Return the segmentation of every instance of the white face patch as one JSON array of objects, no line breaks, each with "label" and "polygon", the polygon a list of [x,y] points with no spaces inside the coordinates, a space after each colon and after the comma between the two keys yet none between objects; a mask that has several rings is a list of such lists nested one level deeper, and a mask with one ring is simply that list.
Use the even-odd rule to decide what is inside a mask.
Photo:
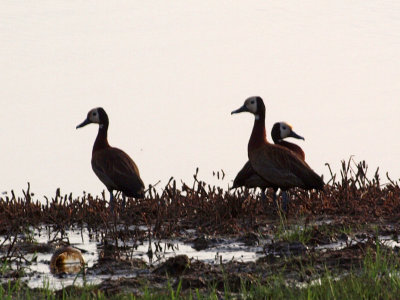
[{"label": "white face patch", "polygon": [[89,115],[88,117],[91,122],[99,124],[100,122],[98,110],[95,108],[90,111],[88,115]]},{"label": "white face patch", "polygon": [[251,113],[256,114],[257,110],[257,101],[256,97],[250,97],[252,98],[248,98],[245,102],[245,105]]},{"label": "white face patch", "polygon": [[280,133],[281,139],[283,139],[288,137],[292,130],[292,126],[289,124],[285,122],[280,122]]}]

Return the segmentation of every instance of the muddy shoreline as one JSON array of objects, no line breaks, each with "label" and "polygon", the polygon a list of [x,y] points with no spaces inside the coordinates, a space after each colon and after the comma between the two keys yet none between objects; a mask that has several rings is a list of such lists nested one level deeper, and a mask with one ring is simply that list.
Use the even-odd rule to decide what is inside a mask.
[{"label": "muddy shoreline", "polygon": [[[96,288],[108,295],[128,292],[139,296],[143,294],[144,287],[151,287],[156,291],[163,291],[170,285],[176,288],[179,284],[182,291],[193,289],[206,290],[212,286],[222,293],[228,283],[231,293],[239,292],[243,284],[266,284],[271,277],[278,273],[285,278],[287,284],[296,287],[315,282],[328,270],[334,276],[342,276],[348,272],[362,269],[363,260],[369,255],[374,255],[378,249],[397,255],[400,248],[398,243],[400,223],[360,224],[356,222],[345,222],[345,218],[334,217],[325,219],[306,220],[309,224],[289,222],[283,225],[271,219],[268,225],[258,227],[259,231],[226,235],[207,236],[193,229],[181,232],[178,238],[167,240],[151,240],[152,253],[146,252],[149,242],[147,237],[141,241],[135,240],[135,244],[121,244],[117,247],[101,233],[94,234],[84,229],[85,238],[80,242],[72,241],[72,246],[81,250],[87,264],[79,274],[66,274],[50,275],[48,256],[62,245],[67,245],[68,241],[60,237],[57,241],[50,235],[52,240],[41,243],[37,240],[45,241],[49,235],[43,234],[47,230],[54,233],[53,229],[43,228],[40,234],[41,238],[37,237],[38,232],[34,233],[30,241],[24,236],[13,245],[15,252],[9,270],[3,271],[2,282],[19,279],[33,290],[41,288],[45,279],[52,278],[50,288],[56,291],[61,289],[60,284],[64,287],[74,285],[77,289],[84,284],[94,284]],[[0,253],[3,258],[9,250],[10,244],[4,243],[0,249]],[[65,236],[75,235],[79,240],[80,230],[76,229],[65,231]],[[92,245],[92,252],[85,249],[88,244]],[[39,269],[33,267],[39,264],[46,266]],[[121,237],[126,234],[121,226]]]},{"label": "muddy shoreline", "polygon": [[[229,191],[207,185],[194,175],[194,182],[189,186],[183,182],[179,188],[172,178],[160,193],[150,186],[145,200],[129,199],[125,208],[121,208],[121,198],[116,196],[116,213],[111,213],[104,195],[97,197],[87,194],[77,197],[62,194],[59,188],[53,197],[37,200],[29,187],[23,191],[23,197],[17,197],[13,191],[0,197],[0,258],[2,263],[1,276],[3,285],[18,280],[30,290],[40,289],[46,280],[48,288],[56,291],[71,285],[77,290],[88,283],[109,296],[128,291],[140,296],[147,287],[160,292],[171,286],[184,291],[213,289],[235,293],[248,286],[268,284],[279,274],[283,284],[298,289],[305,285],[313,284],[328,272],[332,278],[342,278],[347,274],[361,272],[367,260],[383,253],[392,260],[398,256],[400,228],[400,186],[387,175],[389,182],[383,185],[377,171],[372,179],[366,178],[367,166],[362,162],[354,165],[350,160],[343,163],[340,178],[333,174],[323,192],[290,190],[289,214],[282,214],[273,202],[271,193],[263,201],[257,192],[245,189]],[[76,274],[63,273],[52,276],[49,268],[52,255],[62,246],[76,247],[82,254],[86,265]]]}]

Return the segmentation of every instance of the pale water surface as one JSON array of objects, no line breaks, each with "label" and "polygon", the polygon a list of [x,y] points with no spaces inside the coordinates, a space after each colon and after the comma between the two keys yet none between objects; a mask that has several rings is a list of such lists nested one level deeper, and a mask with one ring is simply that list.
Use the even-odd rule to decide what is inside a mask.
[{"label": "pale water surface", "polygon": [[[132,243],[128,244],[132,251],[129,259],[140,259],[147,263],[149,266],[142,271],[149,272],[164,262],[171,257],[182,254],[187,255],[189,259],[217,265],[231,261],[248,262],[253,262],[267,254],[263,249],[265,245],[271,245],[273,240],[270,238],[260,238],[256,246],[247,246],[242,242],[237,241],[238,238],[220,237],[209,240],[213,240],[206,249],[198,251],[193,248],[191,243],[180,240],[158,240],[152,241],[151,248],[154,254],[151,260],[147,254],[149,247],[148,241],[134,245]],[[98,262],[100,250],[102,246],[95,238],[91,238],[87,229],[80,230],[68,230],[67,233],[70,245],[82,251],[86,266],[89,270],[84,278],[81,274],[57,276],[51,274],[49,266],[52,253],[37,253],[37,260],[28,266],[27,273],[30,277],[23,277],[22,280],[26,281],[30,287],[42,287],[47,286],[51,289],[60,289],[72,284],[81,285],[85,283],[99,284],[103,280],[110,278],[114,280],[121,277],[135,277],[139,274],[130,271],[114,269],[114,274],[109,274],[103,272],[99,274],[94,270],[89,271]],[[339,250],[366,240],[361,238],[348,238],[348,241],[343,240],[314,247],[316,251]],[[49,239],[54,238],[54,230],[51,226],[46,228],[41,228],[40,235],[37,229],[32,232],[34,240],[38,243],[44,244],[48,243]],[[393,239],[393,236],[382,236],[378,239],[385,245],[389,247],[399,247],[399,243]],[[273,251],[268,253],[274,255],[290,255],[290,253],[280,249],[277,253]],[[33,254],[28,254],[25,258],[29,260],[32,258]],[[3,237],[0,237],[0,243],[3,243]],[[156,244],[159,246],[156,250]]]},{"label": "pale water surface", "polygon": [[[123,149],[132,156],[138,165],[145,183],[166,182],[172,176],[190,182],[196,167],[200,167],[200,178],[227,187],[247,159],[247,143],[253,121],[250,115],[229,116],[249,95],[260,95],[266,100],[268,129],[276,121],[284,120],[293,124],[295,130],[306,138],[305,142],[295,141],[306,151],[306,160],[317,172],[329,176],[324,163],[329,161],[337,171],[340,160],[355,154],[355,160],[365,159],[373,170],[380,165],[383,176],[386,170],[396,179],[400,177],[399,123],[400,107],[400,2],[371,0],[299,1],[95,1],[4,0],[0,2],[0,130],[1,152],[0,191],[24,188],[29,180],[38,196],[52,194],[58,186],[65,192],[80,193],[84,190],[98,195],[104,188],[90,168],[90,156],[97,129],[95,124],[76,131],[74,127],[84,119],[88,110],[102,105],[108,113],[111,121],[109,132],[110,143]],[[222,183],[212,176],[212,171],[224,169],[227,176]]]}]

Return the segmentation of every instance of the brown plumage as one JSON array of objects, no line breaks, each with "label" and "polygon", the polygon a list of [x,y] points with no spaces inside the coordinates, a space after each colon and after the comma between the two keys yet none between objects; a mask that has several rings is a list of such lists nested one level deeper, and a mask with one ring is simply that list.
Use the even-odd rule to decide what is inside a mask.
[{"label": "brown plumage", "polygon": [[[280,145],[291,150],[303,160],[305,159],[305,155],[303,150],[298,145],[284,141],[285,138],[290,137],[300,139],[305,139],[294,132],[291,125],[285,122],[278,122],[273,125],[271,132],[271,136],[275,144]],[[252,167],[249,160],[246,163],[236,176],[234,180],[232,188],[237,188],[243,186],[250,188],[255,188],[259,187],[264,191],[268,187],[272,187],[272,183],[268,183],[257,174]]]},{"label": "brown plumage", "polygon": [[238,173],[235,178],[233,184],[232,188],[238,188],[242,186],[244,186],[248,188],[255,188],[259,187],[263,190],[268,187],[269,184],[255,172],[251,165],[250,161],[247,161],[246,163]]},{"label": "brown plumage", "polygon": [[144,185],[140,177],[139,171],[133,160],[123,151],[117,148],[110,147],[108,148],[99,150],[93,153],[91,162],[93,171],[106,186],[108,190],[115,190],[122,191],[126,196],[131,197],[139,198],[143,197],[143,191]]},{"label": "brown plumage", "polygon": [[144,184],[140,177],[140,174],[138,168],[132,159],[123,151],[117,148],[110,146],[107,139],[107,134],[109,123],[108,116],[102,107],[90,110],[85,121],[76,127],[79,128],[91,123],[95,123],[99,124],[99,131],[93,147],[91,164],[94,172],[107,188],[110,193],[110,204],[113,209],[113,190],[121,191],[123,194],[125,203],[125,196],[139,198],[144,197]]},{"label": "brown plumage", "polygon": [[268,187],[280,188],[284,191],[293,187],[299,187],[305,189],[323,189],[324,183],[320,176],[315,173],[299,156],[290,150],[280,145],[271,144],[266,140],[265,121],[265,106],[261,97],[250,97],[245,102],[243,106],[231,113],[250,112],[255,115],[255,120],[248,146],[248,155],[251,166],[254,170],[262,179],[266,181]]},{"label": "brown plumage", "polygon": [[249,152],[249,160],[255,172],[272,185],[280,188],[284,190],[294,187],[299,187],[305,189],[323,189],[323,182],[320,176],[315,173],[307,164],[291,151],[281,146],[270,144],[267,146],[259,147],[250,151]]}]

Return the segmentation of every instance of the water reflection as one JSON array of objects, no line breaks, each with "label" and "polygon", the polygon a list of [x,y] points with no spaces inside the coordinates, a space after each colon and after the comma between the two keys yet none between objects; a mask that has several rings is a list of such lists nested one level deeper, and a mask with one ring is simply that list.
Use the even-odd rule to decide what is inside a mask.
[{"label": "water reflection", "polygon": [[[81,285],[88,283],[97,284],[108,278],[116,279],[120,277],[135,277],[138,273],[149,272],[155,267],[157,267],[168,259],[180,255],[186,255],[189,260],[197,260],[210,264],[227,263],[231,261],[248,262],[253,262],[266,255],[283,256],[281,249],[302,250],[305,246],[295,243],[282,245],[269,239],[260,239],[257,243],[247,244],[236,237],[221,237],[208,239],[207,246],[200,250],[196,250],[193,238],[182,238],[178,240],[134,241],[127,242],[120,248],[115,247],[112,242],[102,239],[98,241],[88,229],[65,231],[71,245],[58,248],[53,254],[52,251],[35,253],[27,252],[25,258],[29,261],[32,257],[37,256],[27,267],[27,282],[30,287],[43,287],[44,281],[52,289],[59,289],[70,284]],[[310,250],[317,251],[338,250],[350,245],[354,245],[365,240],[356,237],[340,242],[335,242],[317,246]],[[42,234],[47,231],[52,232],[50,227],[43,228],[34,232],[34,242],[43,245],[55,238],[50,234]],[[383,236],[379,239],[386,245],[392,247],[398,247],[398,243],[388,236]],[[86,273],[81,269],[86,265]]]}]

